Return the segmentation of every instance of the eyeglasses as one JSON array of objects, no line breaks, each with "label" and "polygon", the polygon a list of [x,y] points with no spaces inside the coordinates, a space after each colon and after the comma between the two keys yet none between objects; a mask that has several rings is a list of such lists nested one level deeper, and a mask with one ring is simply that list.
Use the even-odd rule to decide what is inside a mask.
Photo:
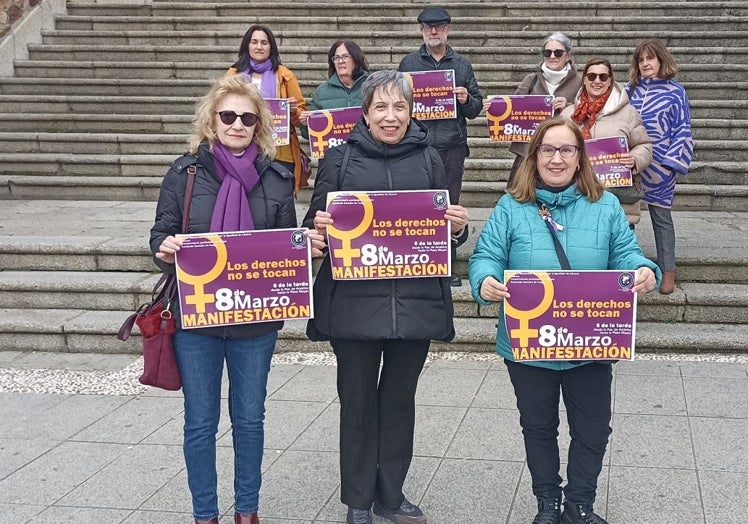
[{"label": "eyeglasses", "polygon": [[351,59],[351,55],[349,54],[344,54],[342,55],[335,55],[331,57],[331,59],[333,63],[347,61]]},{"label": "eyeglasses", "polygon": [[596,78],[599,78],[601,82],[607,82],[610,77],[611,79],[611,75],[606,73],[599,74],[591,73],[587,73],[585,76],[587,80],[591,82],[595,81]]},{"label": "eyeglasses", "polygon": [[557,150],[560,154],[564,158],[569,158],[575,155],[579,150],[579,146],[573,145],[565,145],[558,147],[550,146],[552,145],[540,144],[537,150],[540,155],[549,158],[554,156]]},{"label": "eyeglasses", "polygon": [[443,31],[450,24],[444,23],[433,24],[423,23],[422,25],[422,29],[430,32],[433,30],[435,30],[439,32]]},{"label": "eyeglasses", "polygon": [[259,120],[259,116],[253,113],[247,112],[242,114],[238,114],[233,111],[219,111],[218,114],[222,123],[226,125],[231,125],[235,122],[237,118],[240,118],[242,123],[246,127],[253,127]]},{"label": "eyeglasses", "polygon": [[542,51],[542,55],[546,58],[550,58],[551,56],[552,55],[558,58],[562,57],[566,52],[566,50],[562,49],[557,49],[553,50],[547,49],[543,49]]}]

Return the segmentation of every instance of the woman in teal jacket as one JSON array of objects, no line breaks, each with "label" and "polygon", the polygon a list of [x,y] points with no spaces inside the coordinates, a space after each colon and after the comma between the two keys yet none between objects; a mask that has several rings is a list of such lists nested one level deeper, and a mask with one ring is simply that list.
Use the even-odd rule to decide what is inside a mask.
[{"label": "woman in teal jacket", "polygon": [[[469,277],[474,299],[480,304],[501,303],[496,348],[506,363],[516,396],[534,494],[538,500],[538,513],[533,524],[600,524],[606,522],[593,512],[597,481],[610,432],[612,367],[610,363],[587,361],[514,361],[503,316],[503,300],[510,295],[502,281],[504,270],[560,270],[561,266],[548,225],[539,212],[540,203],[550,210],[551,224],[560,225],[557,235],[573,270],[637,270],[632,292],[644,293],[652,290],[662,277],[659,268],[644,256],[616,198],[604,189],[595,176],[586,154],[582,134],[574,123],[561,119],[550,119],[541,124],[530,142],[526,159],[485,225],[469,263]],[[563,393],[571,435],[563,516],[561,512],[561,484],[558,442],[559,392]]]},{"label": "woman in teal jacket", "polygon": [[358,107],[362,106],[361,86],[369,74],[367,61],[360,47],[354,42],[347,40],[339,40],[333,43],[328,53],[328,80],[319,85],[309,106],[309,111],[305,111],[300,114],[301,132],[304,137],[308,139],[308,129],[306,125],[310,111],[351,107]]}]

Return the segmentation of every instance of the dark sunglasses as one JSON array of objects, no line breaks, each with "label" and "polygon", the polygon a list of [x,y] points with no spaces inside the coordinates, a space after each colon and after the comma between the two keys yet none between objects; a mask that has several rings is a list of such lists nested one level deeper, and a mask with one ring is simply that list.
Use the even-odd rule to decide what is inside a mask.
[{"label": "dark sunglasses", "polygon": [[252,127],[258,122],[259,118],[256,114],[250,112],[239,114],[233,111],[222,111],[218,112],[221,122],[226,125],[231,125],[235,122],[237,118],[240,118],[242,123],[246,127]]},{"label": "dark sunglasses", "polygon": [[542,54],[545,58],[549,58],[552,54],[553,55],[557,58],[559,58],[563,56],[566,52],[566,50],[560,49],[553,50],[547,49],[542,50]]},{"label": "dark sunglasses", "polygon": [[591,73],[587,73],[585,76],[587,80],[591,82],[595,81],[596,78],[599,78],[601,82],[607,82],[610,77],[611,79],[611,75],[606,73],[600,74]]}]

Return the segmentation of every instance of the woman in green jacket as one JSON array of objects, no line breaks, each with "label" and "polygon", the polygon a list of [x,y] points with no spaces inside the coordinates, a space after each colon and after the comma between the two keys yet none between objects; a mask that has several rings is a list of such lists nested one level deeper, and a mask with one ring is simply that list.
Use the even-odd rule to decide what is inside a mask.
[{"label": "woman in green jacket", "polygon": [[317,89],[309,106],[309,111],[304,111],[300,114],[301,132],[304,137],[308,138],[308,129],[306,125],[310,111],[327,109],[333,109],[349,107],[358,107],[362,106],[361,86],[363,82],[369,75],[368,64],[362,51],[356,43],[348,40],[337,40],[331,47],[328,53],[328,80],[322,83]]}]

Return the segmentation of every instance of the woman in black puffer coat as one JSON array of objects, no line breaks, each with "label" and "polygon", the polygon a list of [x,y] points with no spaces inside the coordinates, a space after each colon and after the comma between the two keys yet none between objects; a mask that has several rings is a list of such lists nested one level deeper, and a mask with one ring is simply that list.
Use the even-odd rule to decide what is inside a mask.
[{"label": "woman in black puffer coat", "polygon": [[[329,340],[336,356],[338,365],[337,385],[341,408],[340,426],[341,499],[348,507],[347,523],[370,523],[372,506],[375,513],[391,520],[407,518],[407,522],[422,523],[426,521],[420,509],[405,498],[402,488],[412,458],[416,385],[432,340],[450,341],[454,336],[452,298],[448,278],[414,278],[346,281],[332,280],[330,260],[325,258],[314,284],[315,318],[309,322],[307,332],[312,340]],[[346,144],[330,150],[320,163],[311,204],[303,224],[323,234],[333,221],[325,210],[328,193],[334,191],[393,191],[446,189],[446,176],[438,151],[428,146],[426,127],[410,118],[412,107],[412,88],[400,72],[380,71],[371,75],[362,86],[363,116],[351,133]],[[462,243],[467,237],[467,210],[452,204],[444,215],[450,222],[453,243]]]}]

